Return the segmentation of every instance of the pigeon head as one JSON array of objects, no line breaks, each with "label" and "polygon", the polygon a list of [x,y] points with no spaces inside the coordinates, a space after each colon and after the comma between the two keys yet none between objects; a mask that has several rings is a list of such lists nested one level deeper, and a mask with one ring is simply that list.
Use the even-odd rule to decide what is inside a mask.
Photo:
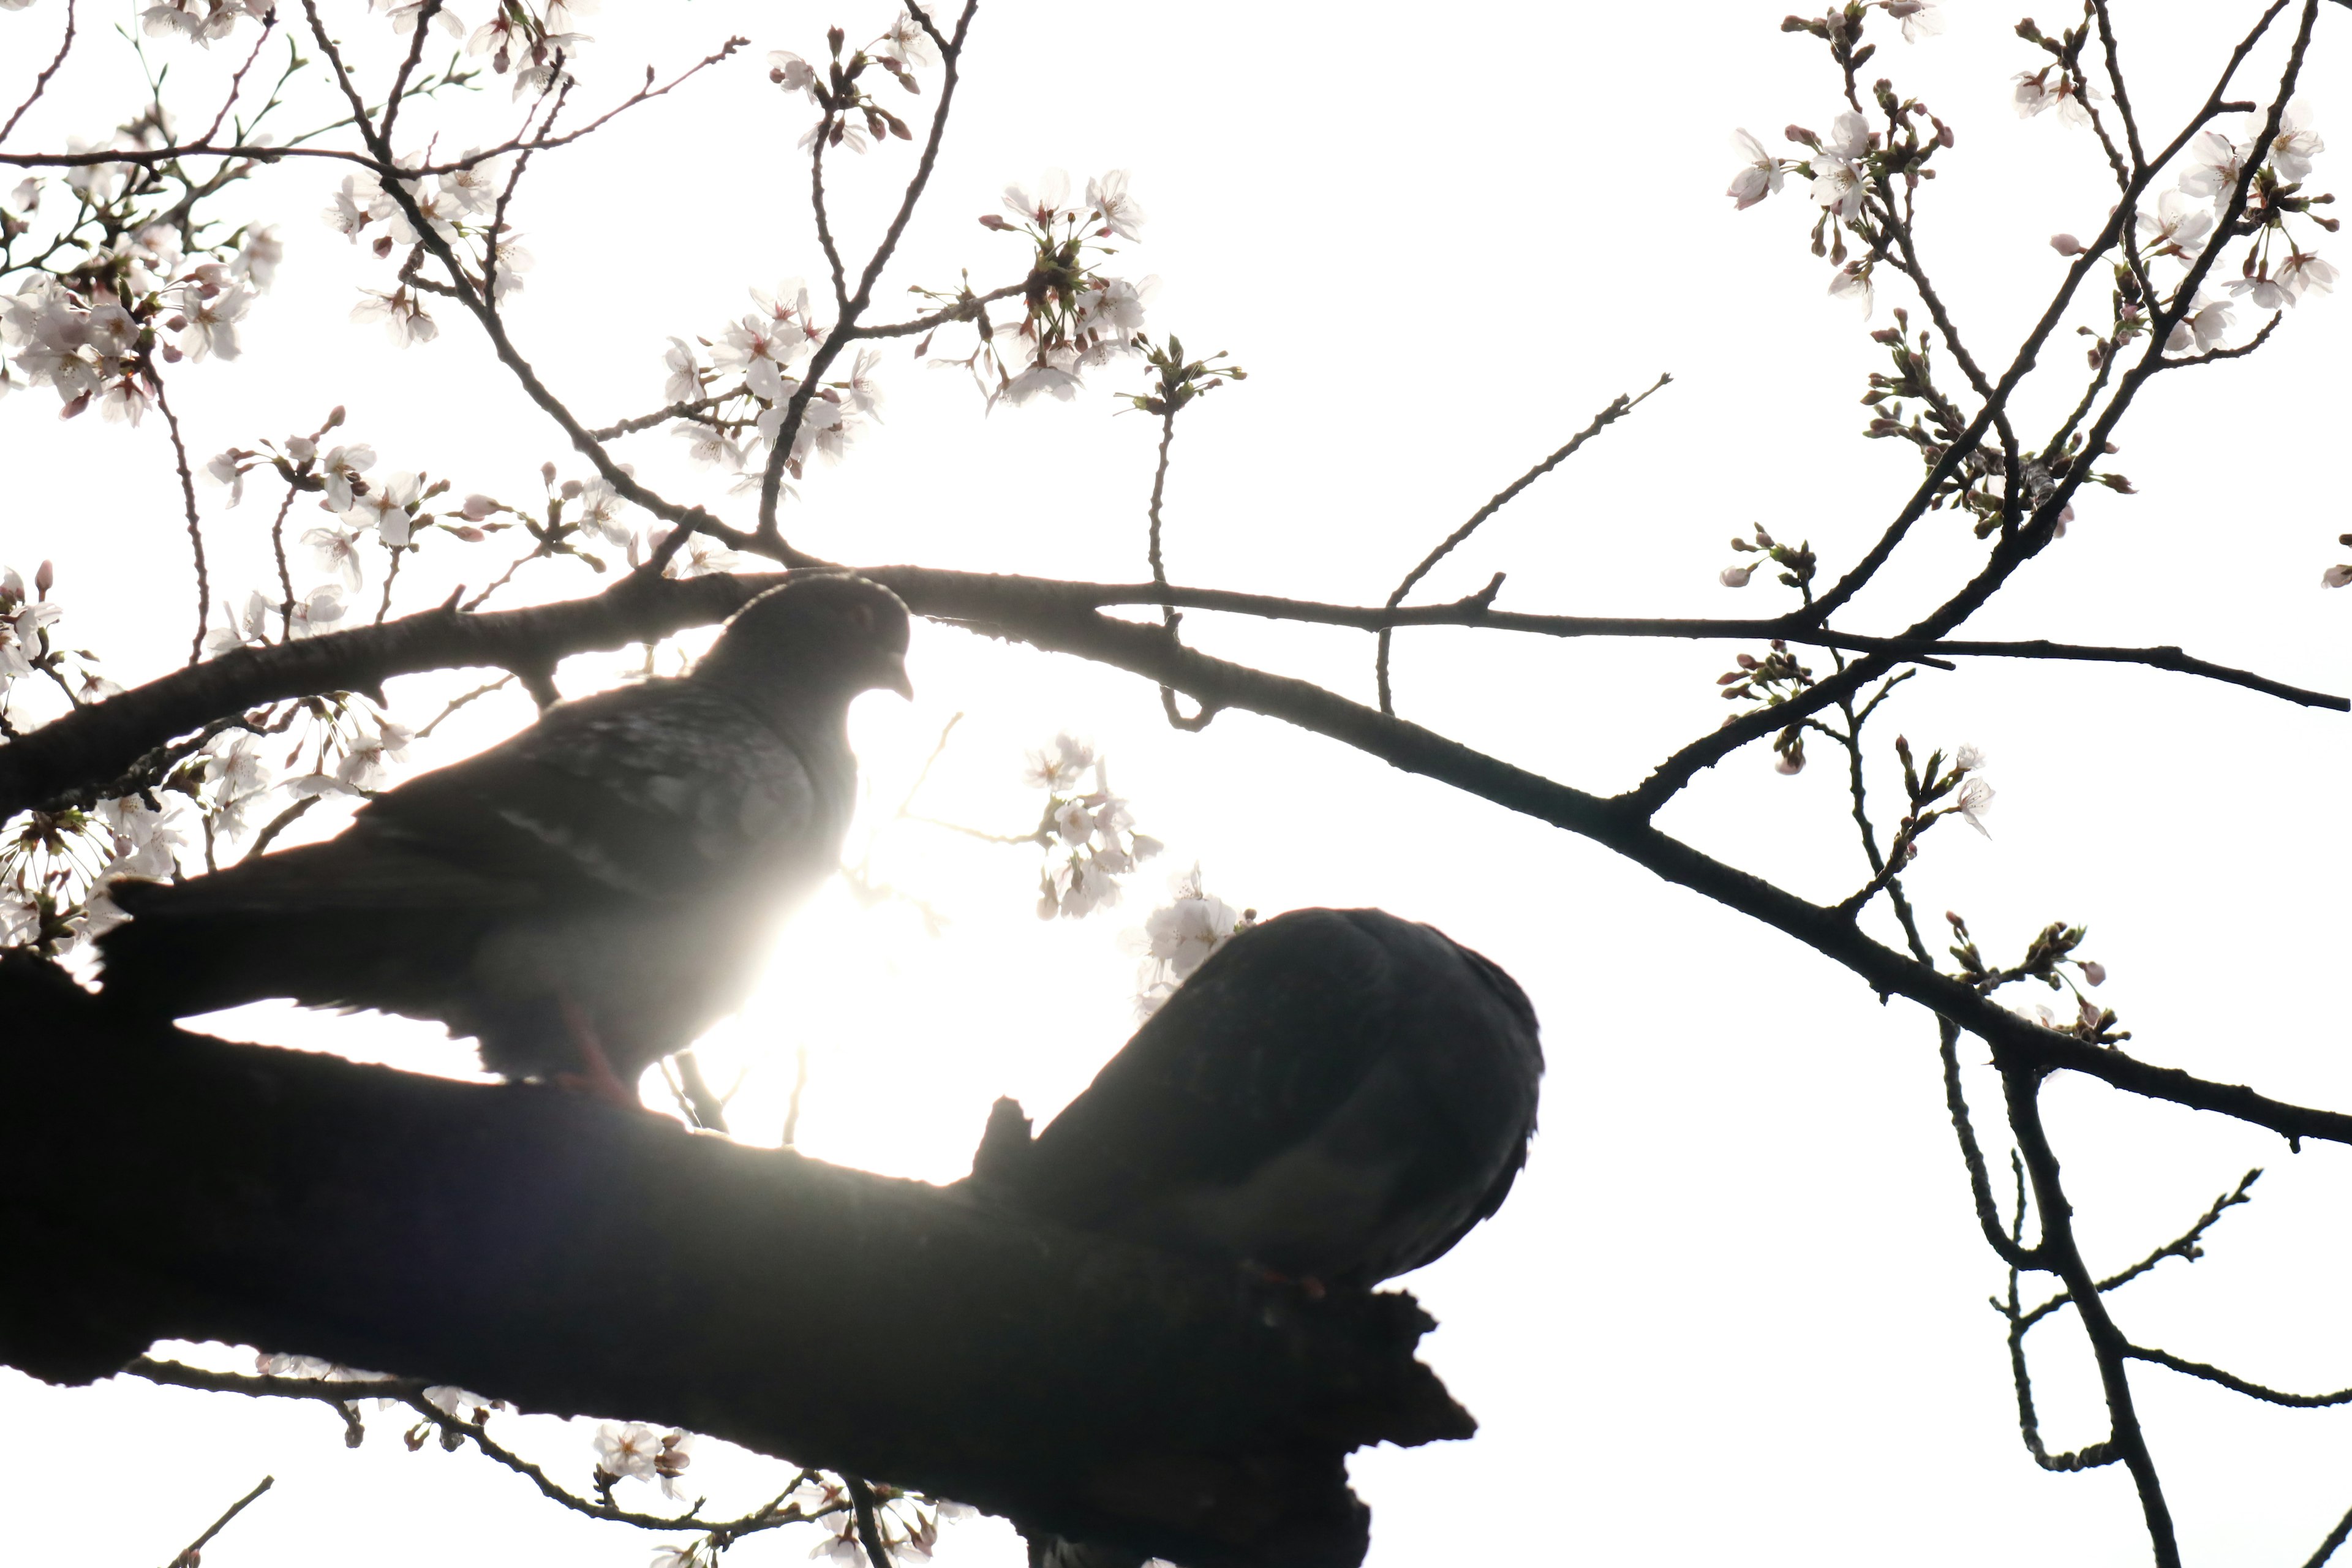
[{"label": "pigeon head", "polygon": [[799,576],[753,599],[737,613],[693,673],[697,679],[725,689],[762,712],[782,701],[796,705],[830,700],[844,703],[868,689],[887,689],[912,698],[904,661],[909,640],[909,616],[903,603],[887,588],[853,574]]}]

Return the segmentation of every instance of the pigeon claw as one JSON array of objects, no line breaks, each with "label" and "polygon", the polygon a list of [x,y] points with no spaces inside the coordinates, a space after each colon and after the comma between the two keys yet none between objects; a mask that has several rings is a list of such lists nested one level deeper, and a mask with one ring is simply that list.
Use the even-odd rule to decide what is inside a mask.
[{"label": "pigeon claw", "polygon": [[553,1080],[560,1088],[587,1094],[627,1110],[644,1110],[642,1100],[634,1088],[622,1083],[599,1041],[593,1025],[584,1009],[568,996],[558,997],[559,1007],[566,1027],[578,1052],[583,1070],[577,1074],[557,1074]]}]

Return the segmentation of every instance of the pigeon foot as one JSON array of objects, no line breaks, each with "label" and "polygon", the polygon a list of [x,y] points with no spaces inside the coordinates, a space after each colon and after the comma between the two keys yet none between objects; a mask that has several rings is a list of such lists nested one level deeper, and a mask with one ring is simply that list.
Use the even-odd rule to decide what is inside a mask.
[{"label": "pigeon foot", "polygon": [[578,1074],[557,1074],[552,1080],[561,1088],[587,1094],[628,1110],[643,1110],[643,1101],[634,1088],[622,1083],[602,1047],[585,1010],[566,995],[558,997],[558,1006],[585,1070]]}]

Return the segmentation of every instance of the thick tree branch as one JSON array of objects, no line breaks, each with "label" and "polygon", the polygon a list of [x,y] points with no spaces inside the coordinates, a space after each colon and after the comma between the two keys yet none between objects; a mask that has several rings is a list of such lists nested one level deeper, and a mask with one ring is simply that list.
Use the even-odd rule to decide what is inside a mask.
[{"label": "thick tree branch", "polygon": [[[1335,1294],[1318,1301],[1247,1273],[1031,1222],[949,1192],[730,1142],[556,1089],[464,1085],[301,1053],[126,1029],[48,966],[16,953],[0,960],[1,1064],[13,1087],[0,1106],[10,1197],[0,1208],[0,1359],[52,1381],[82,1382],[118,1370],[160,1336],[257,1344],[483,1390],[532,1410],[644,1418],[970,1501],[1034,1527],[1213,1568],[1353,1568],[1365,1548],[1367,1515],[1345,1488],[1344,1455],[1361,1445],[1468,1436],[1474,1426],[1411,1352],[1430,1321],[1403,1295]],[[66,1098],[107,1103],[104,1129],[52,1113]]]}]

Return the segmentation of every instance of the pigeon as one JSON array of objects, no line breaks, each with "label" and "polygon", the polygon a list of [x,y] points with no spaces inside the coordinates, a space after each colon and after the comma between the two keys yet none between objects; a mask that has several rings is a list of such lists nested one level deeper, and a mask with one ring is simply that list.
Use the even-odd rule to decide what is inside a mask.
[{"label": "pigeon", "polygon": [[1523,1164],[1534,1130],[1543,1059],[1536,1016],[1523,991],[1500,967],[1434,930],[1375,910],[1308,909],[1287,913],[1237,934],[1201,966],[1045,1131],[1033,1138],[1017,1101],[996,1102],[969,1184],[978,1197],[1064,1224],[1243,1266],[1309,1290],[1364,1289],[1435,1260],[1501,1206]]},{"label": "pigeon", "polygon": [[184,882],[119,881],[110,896],[132,919],[100,936],[106,997],[139,1016],[179,1017],[274,996],[346,1011],[366,1008],[445,1023],[452,1036],[476,1038],[485,1068],[513,1079],[573,1080],[630,1105],[644,1068],[688,1045],[747,996],[778,923],[836,868],[856,792],[846,709],[865,690],[887,688],[908,697],[908,612],[890,591],[854,574],[800,575],[747,603],[687,676],[647,680],[550,708],[531,728],[470,759],[420,775],[370,801],[335,839],[263,855]]}]

